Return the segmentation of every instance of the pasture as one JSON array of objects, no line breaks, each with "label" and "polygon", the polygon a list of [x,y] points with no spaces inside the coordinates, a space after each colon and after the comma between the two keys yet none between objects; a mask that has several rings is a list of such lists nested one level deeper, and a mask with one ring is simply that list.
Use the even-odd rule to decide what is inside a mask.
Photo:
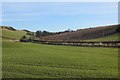
[{"label": "pasture", "polygon": [[91,39],[94,41],[100,41],[109,40],[110,41],[115,40],[119,40],[118,37],[119,35],[120,37],[120,33],[117,33],[107,36],[95,39]]},{"label": "pasture", "polygon": [[117,78],[118,76],[118,49],[116,48],[104,48],[86,47],[80,47],[66,46],[48,45],[39,44],[29,43],[12,42],[5,40],[3,40],[3,55],[2,53],[3,61],[3,78]]},{"label": "pasture", "polygon": [[[27,32],[23,31],[14,31],[3,29],[2,32],[3,35],[2,36],[6,38],[14,39],[19,40],[24,34],[25,36]],[[0,31],[1,31],[1,30],[0,29]]]}]

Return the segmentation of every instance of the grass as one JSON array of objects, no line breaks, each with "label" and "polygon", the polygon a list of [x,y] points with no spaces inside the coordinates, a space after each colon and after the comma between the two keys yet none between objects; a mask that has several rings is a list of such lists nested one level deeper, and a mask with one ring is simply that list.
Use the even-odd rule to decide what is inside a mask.
[{"label": "grass", "polygon": [[3,41],[3,55],[2,53],[3,59],[3,78],[114,78],[118,77],[118,49],[116,48],[103,48],[81,47],[65,46],[47,45],[39,44],[27,43],[13,42],[7,41]]},{"label": "grass", "polygon": [[120,40],[118,39],[118,35],[120,35],[120,34],[116,33],[117,34],[114,34],[107,36],[95,39],[91,39],[96,41],[107,40]]},{"label": "grass", "polygon": [[[86,47],[64,46],[48,45],[38,44],[28,43],[24,43],[16,42],[3,38],[3,47],[2,45],[3,52],[2,56],[3,62],[3,68],[2,66],[3,72],[3,78],[114,78],[118,77],[118,49],[116,48],[104,48]],[[3,30],[3,36],[8,38],[17,39],[26,34],[26,32],[22,31],[17,31]],[[116,40],[117,38],[117,34],[112,35],[107,37],[95,39],[96,40]]]},{"label": "grass", "polygon": [[23,35],[26,35],[26,32],[24,31],[14,31],[3,29],[2,32],[3,35],[1,36],[8,38],[19,40]]}]

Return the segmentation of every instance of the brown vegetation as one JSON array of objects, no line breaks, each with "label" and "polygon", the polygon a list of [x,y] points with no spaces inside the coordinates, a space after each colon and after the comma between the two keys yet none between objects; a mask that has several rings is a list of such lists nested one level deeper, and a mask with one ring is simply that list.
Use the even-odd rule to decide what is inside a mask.
[{"label": "brown vegetation", "polygon": [[113,34],[117,32],[116,29],[120,26],[116,25],[112,25],[110,26],[105,26],[92,28],[80,29],[76,31],[69,32],[58,34],[53,35],[49,36],[45,36],[38,39],[43,40],[50,40],[60,41],[64,40],[62,41],[67,40],[84,40],[93,39],[106,36]]}]

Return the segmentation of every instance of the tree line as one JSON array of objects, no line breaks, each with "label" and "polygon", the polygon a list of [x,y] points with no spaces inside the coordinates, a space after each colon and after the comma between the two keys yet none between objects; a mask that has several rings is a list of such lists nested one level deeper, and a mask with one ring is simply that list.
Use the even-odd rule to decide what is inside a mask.
[{"label": "tree line", "polygon": [[41,37],[53,35],[58,34],[69,32],[70,32],[74,31],[69,29],[67,30],[58,32],[54,32],[44,31],[46,30],[43,31],[39,30],[35,32],[33,32],[27,31],[26,35],[22,36],[20,39],[21,42],[28,42],[32,41],[36,38],[40,38]]}]

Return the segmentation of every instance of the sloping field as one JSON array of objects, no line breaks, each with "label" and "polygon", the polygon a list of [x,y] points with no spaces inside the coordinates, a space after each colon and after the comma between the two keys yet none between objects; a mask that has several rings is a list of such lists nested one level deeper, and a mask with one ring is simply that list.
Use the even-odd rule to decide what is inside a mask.
[{"label": "sloping field", "polygon": [[119,40],[119,37],[117,36],[120,36],[120,32],[119,34],[117,33],[107,36],[95,39],[91,39],[94,41],[105,41],[103,40],[107,41],[106,40],[112,41],[110,40]]},{"label": "sloping field", "polygon": [[40,44],[26,43],[15,42],[3,41],[3,78],[64,78],[62,77],[69,78],[114,78],[118,77],[118,49],[116,48],[98,48],[82,47],[64,46],[45,45]]},{"label": "sloping field", "polygon": [[119,26],[117,25],[111,25],[109,26],[103,26],[92,28],[81,29],[76,31],[68,32],[54,35],[42,37],[41,39],[48,40],[87,40],[99,38],[111,35],[112,34],[118,33],[117,32],[117,30]]},{"label": "sloping field", "polygon": [[1,32],[2,30],[2,36],[6,38],[15,39],[19,40],[21,36],[22,37],[24,34],[25,36],[27,32],[23,31],[17,31],[19,30],[15,31],[4,29],[0,29]]},{"label": "sloping field", "polygon": [[[78,31],[63,33],[50,36],[42,37],[42,39],[49,40],[98,40],[96,41],[103,40],[118,40],[118,36],[116,30],[117,25],[114,25],[112,26],[98,27],[94,28],[82,29]],[[3,38],[7,38],[19,40],[22,36],[26,35],[27,32],[22,30],[18,30],[14,31],[10,30],[5,27],[2,29],[0,26],[0,31],[2,31],[3,37]],[[103,36],[103,32],[104,34],[107,36]]]}]

